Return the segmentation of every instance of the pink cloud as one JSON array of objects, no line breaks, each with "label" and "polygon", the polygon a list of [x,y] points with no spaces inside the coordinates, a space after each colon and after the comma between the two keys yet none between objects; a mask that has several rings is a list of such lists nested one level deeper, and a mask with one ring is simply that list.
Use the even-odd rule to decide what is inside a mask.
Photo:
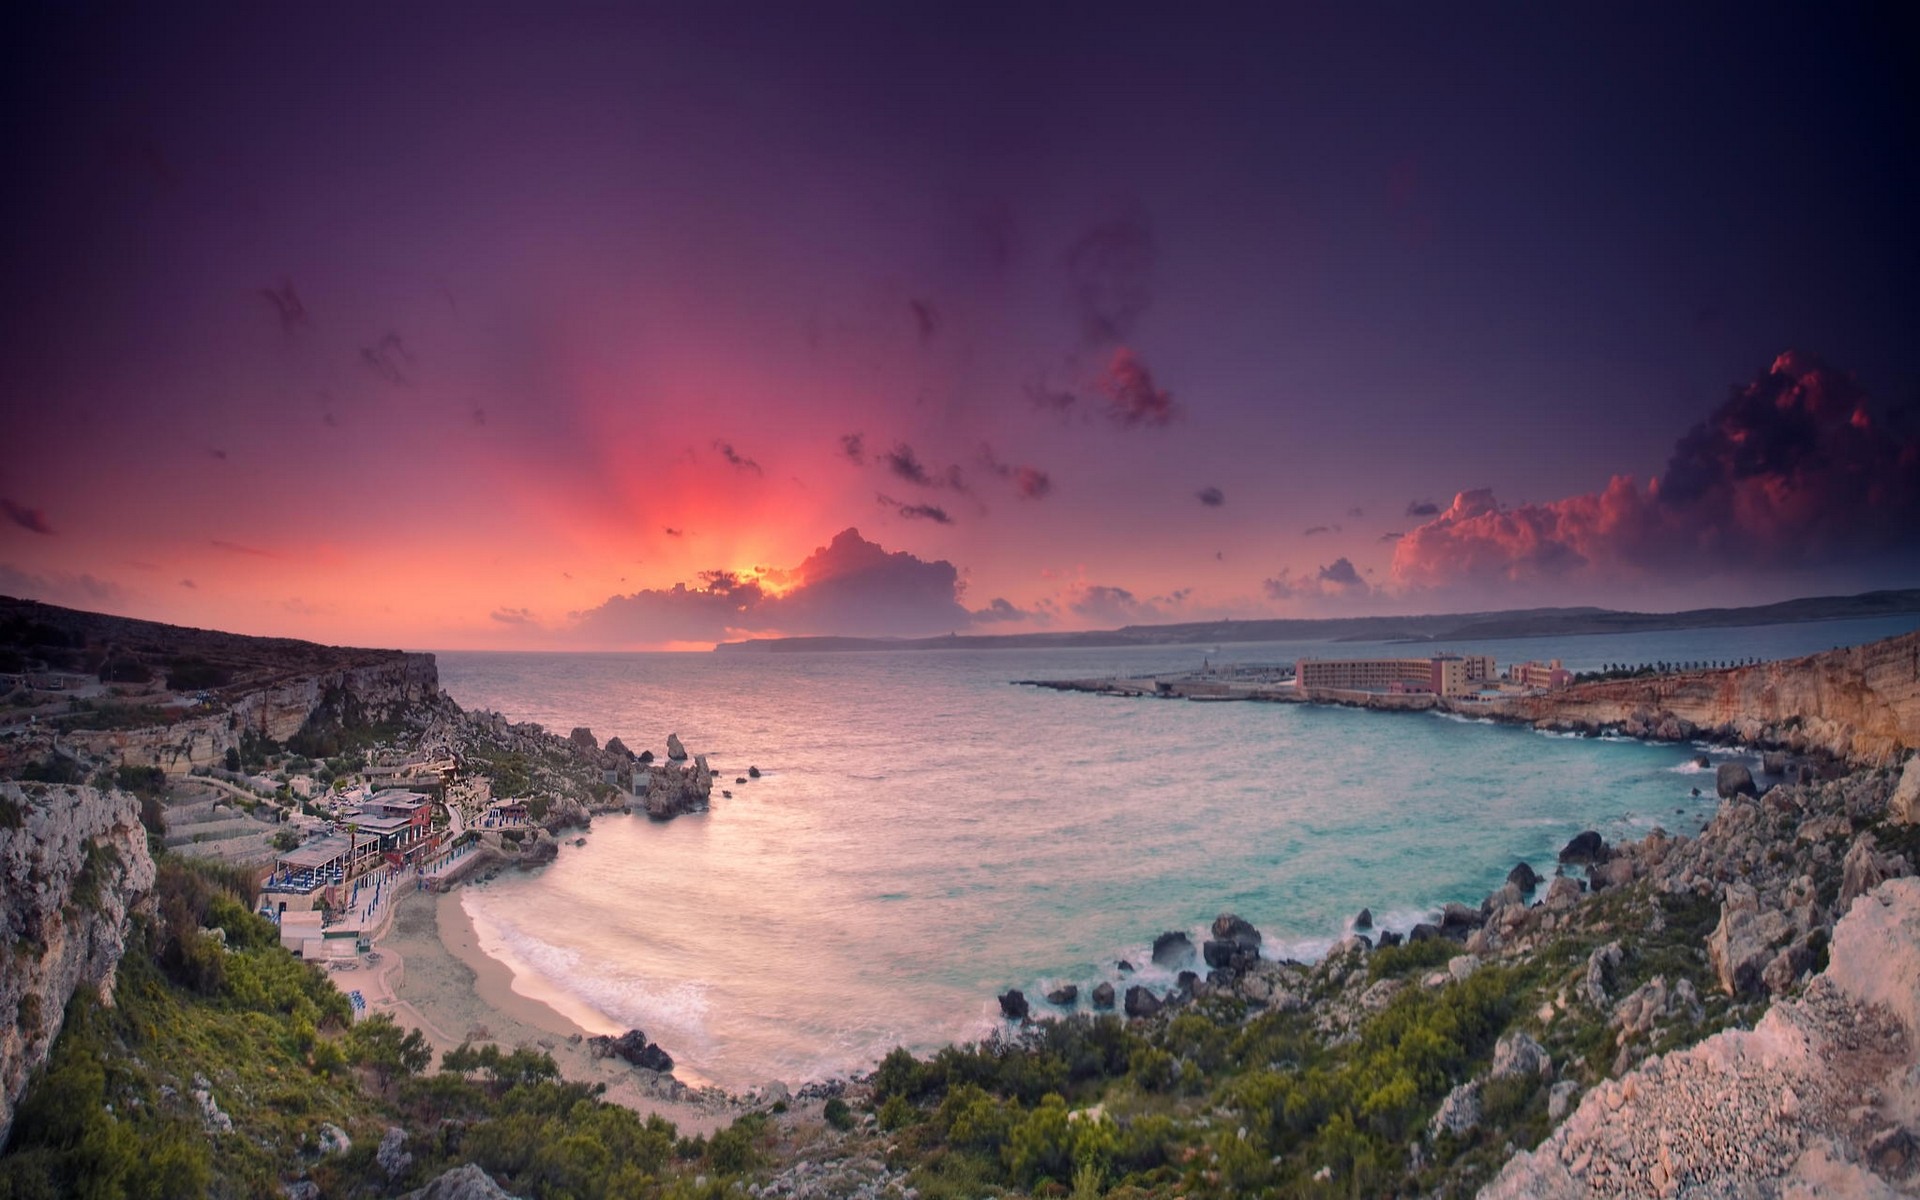
[{"label": "pink cloud", "polygon": [[1786,569],[1879,558],[1920,559],[1920,439],[1894,422],[1877,420],[1855,380],[1804,354],[1789,352],[1679,440],[1662,477],[1642,485],[1630,476],[1615,476],[1603,490],[1541,504],[1502,506],[1488,488],[1463,491],[1439,516],[1399,539],[1392,564],[1392,581],[1403,588],[1442,588],[1458,584],[1535,582],[1568,577],[1688,568],[1730,571]]}]

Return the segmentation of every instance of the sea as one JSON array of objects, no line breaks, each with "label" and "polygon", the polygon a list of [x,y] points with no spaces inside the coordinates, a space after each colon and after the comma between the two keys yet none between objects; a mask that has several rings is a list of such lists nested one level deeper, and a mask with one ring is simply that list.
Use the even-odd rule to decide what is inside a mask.
[{"label": "sea", "polygon": [[[864,1071],[895,1045],[921,1052],[1002,1029],[996,994],[1019,987],[1040,1012],[1050,987],[1099,983],[1171,985],[1148,955],[1155,934],[1181,929],[1198,943],[1216,913],[1236,912],[1264,931],[1267,957],[1315,957],[1366,907],[1380,926],[1405,930],[1448,901],[1479,902],[1521,860],[1550,875],[1559,847],[1589,827],[1612,839],[1696,832],[1715,810],[1711,770],[1692,761],[1704,748],[1561,736],[1451,717],[1281,704],[1164,701],[1054,692],[1014,681],[1150,674],[1202,665],[1409,653],[1404,645],[1316,642],[1137,648],[734,654],[439,653],[442,684],[458,702],[566,733],[576,725],[662,756],[670,731],[716,769],[712,811],[662,822],[627,814],[597,816],[581,845],[566,837],[553,865],[462,889],[482,947],[510,967],[516,988],[597,1033],[638,1028],[676,1057],[680,1077],[742,1091],[776,1079],[790,1085]],[[1510,661],[1559,657],[1576,670],[1616,662],[1778,659],[1891,636],[1920,626],[1920,616],[1773,626],[1465,643],[1445,648]],[[1714,763],[1752,757],[1708,749]]]}]

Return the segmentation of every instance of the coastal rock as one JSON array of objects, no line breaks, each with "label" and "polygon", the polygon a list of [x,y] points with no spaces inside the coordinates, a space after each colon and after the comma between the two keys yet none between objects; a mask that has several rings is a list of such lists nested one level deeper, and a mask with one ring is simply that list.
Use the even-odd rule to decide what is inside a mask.
[{"label": "coastal rock", "polygon": [[685,761],[688,757],[688,752],[676,733],[669,733],[666,740],[667,754],[669,759],[676,761]]},{"label": "coastal rock", "polygon": [[614,755],[624,759],[630,760],[635,756],[619,737],[615,736],[609,739],[604,746],[604,751],[608,754]]},{"label": "coastal rock", "polygon": [[1604,1011],[1611,1001],[1611,991],[1617,973],[1624,959],[1622,948],[1618,942],[1610,942],[1593,950],[1589,957],[1584,982],[1584,995],[1591,1005]]},{"label": "coastal rock", "polygon": [[1124,1011],[1128,1018],[1141,1018],[1150,1017],[1158,1013],[1164,1007],[1162,1000],[1147,988],[1140,986],[1129,986],[1126,991],[1124,999]]},{"label": "coastal rock", "polygon": [[713,777],[704,756],[700,756],[689,766],[681,766],[671,761],[648,767],[644,807],[650,817],[663,820],[687,813],[706,811],[709,806],[713,785]]},{"label": "coastal rock", "polygon": [[1762,767],[1763,773],[1772,776],[1784,776],[1788,769],[1788,757],[1784,752],[1776,751],[1768,751],[1762,755]]},{"label": "coastal rock", "polygon": [[1838,898],[1838,908],[1844,912],[1856,898],[1867,893],[1888,879],[1905,873],[1905,858],[1891,858],[1878,852],[1877,842],[1872,833],[1863,835],[1852,844],[1842,862],[1842,880]]},{"label": "coastal rock", "polygon": [[549,864],[558,857],[557,842],[544,838],[534,842],[523,852],[518,861],[518,866],[522,869],[530,869]]},{"label": "coastal rock", "polygon": [[1096,1009],[1111,1009],[1115,1003],[1115,989],[1111,983],[1104,981],[1094,986],[1091,993],[1091,1002]]},{"label": "coastal rock", "polygon": [[1657,975],[1620,1001],[1609,1021],[1627,1039],[1647,1037],[1659,1026],[1677,1021],[1695,1025],[1704,1019],[1704,1010],[1693,984],[1684,978],[1670,987],[1666,975]]},{"label": "coastal rock", "polygon": [[596,752],[600,749],[596,738],[588,727],[574,727],[568,736],[568,740],[575,746],[585,751]]},{"label": "coastal rock", "polygon": [[1238,941],[1210,939],[1202,944],[1203,959],[1209,967],[1235,971],[1244,971],[1259,961],[1258,945],[1249,945]]},{"label": "coastal rock", "polygon": [[1457,902],[1449,902],[1442,908],[1440,924],[1443,935],[1462,941],[1471,930],[1478,928],[1484,921],[1483,914],[1478,910]]},{"label": "coastal rock", "polygon": [[1078,987],[1074,984],[1067,984],[1056,988],[1046,993],[1046,998],[1049,1003],[1061,1007],[1072,1007],[1078,1002]]},{"label": "coastal rock", "polygon": [[1406,936],[1406,942],[1415,943],[1440,939],[1443,935],[1439,926],[1429,923],[1423,922],[1415,924]]},{"label": "coastal rock", "polygon": [[1241,945],[1257,949],[1262,943],[1262,935],[1251,923],[1235,914],[1223,913],[1216,917],[1211,927],[1212,937],[1217,940],[1229,940]]},{"label": "coastal rock", "polygon": [[1597,831],[1588,830],[1578,834],[1565,845],[1559,853],[1558,860],[1561,864],[1580,865],[1606,862],[1610,851],[1604,839]]},{"label": "coastal rock", "polygon": [[1573,1102],[1580,1092],[1580,1085],[1574,1080],[1564,1080],[1553,1085],[1549,1092],[1548,1111],[1549,1120],[1555,1122],[1562,1120],[1573,1107]]},{"label": "coastal rock", "polygon": [[1136,968],[1129,960],[1121,959],[1116,962],[1116,969],[1123,974],[1129,974],[1134,972]]},{"label": "coastal rock", "polygon": [[1711,759],[1705,752],[1694,756],[1691,761],[1694,766],[1701,769],[1711,769],[1712,765]]},{"label": "coastal rock", "polygon": [[749,778],[756,779],[761,778],[761,770],[756,766],[749,765],[748,774]]},{"label": "coastal rock", "polygon": [[1018,989],[1011,989],[997,998],[1003,1016],[1014,1021],[1023,1021],[1029,1017],[1030,1006],[1022,991]]},{"label": "coastal rock", "polygon": [[1718,767],[1716,775],[1716,792],[1721,799],[1730,799],[1740,796],[1752,797],[1757,795],[1757,789],[1750,771],[1746,766],[1736,763],[1723,763]]},{"label": "coastal rock", "polygon": [[1507,883],[1516,887],[1524,894],[1530,894],[1537,888],[1540,878],[1529,863],[1523,861],[1516,864],[1507,875]]},{"label": "coastal rock", "polygon": [[468,1163],[443,1173],[423,1188],[405,1194],[400,1200],[520,1200],[503,1189],[476,1163]]},{"label": "coastal rock", "polygon": [[1185,932],[1167,931],[1156,937],[1152,945],[1151,956],[1153,962],[1164,967],[1173,968],[1193,961],[1195,956],[1193,944]]},{"label": "coastal rock", "polygon": [[1373,915],[1370,908],[1364,908],[1354,917],[1353,928],[1356,932],[1365,932],[1373,929]]},{"label": "coastal rock", "polygon": [[1563,911],[1578,903],[1581,893],[1580,885],[1572,878],[1561,876],[1553,878],[1543,902],[1549,910]]},{"label": "coastal rock", "polygon": [[1391,930],[1384,930],[1379,933],[1377,944],[1380,948],[1385,948],[1402,945],[1404,941],[1403,935]]},{"label": "coastal rock", "polygon": [[1920,754],[1909,759],[1888,804],[1887,817],[1894,824],[1920,825]]},{"label": "coastal rock", "polygon": [[640,1068],[665,1074],[671,1073],[674,1066],[673,1059],[662,1047],[648,1041],[642,1031],[634,1029],[616,1038],[604,1036],[591,1037],[586,1040],[591,1058],[615,1057]]}]

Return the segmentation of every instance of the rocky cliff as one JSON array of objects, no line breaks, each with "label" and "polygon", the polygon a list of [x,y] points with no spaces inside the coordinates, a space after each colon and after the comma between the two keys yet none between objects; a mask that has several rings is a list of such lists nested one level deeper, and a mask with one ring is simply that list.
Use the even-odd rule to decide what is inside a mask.
[{"label": "rocky cliff", "polygon": [[0,782],[0,936],[6,968],[0,975],[0,1145],[10,1132],[16,1103],[29,1077],[44,1061],[62,1026],[67,1000],[81,987],[93,988],[109,1000],[114,973],[125,946],[130,908],[153,886],[155,870],[134,796],[116,790]]},{"label": "rocky cliff", "polygon": [[1546,727],[1608,728],[1681,738],[1706,735],[1756,746],[1822,752],[1869,766],[1896,762],[1909,749],[1920,748],[1920,631],[1866,645],[1839,649],[1802,658],[1724,670],[1688,671],[1652,677],[1581,684],[1552,693],[1500,701],[1482,707],[1493,714]]},{"label": "rocky cliff", "polygon": [[285,676],[256,686],[232,699],[228,706],[166,725],[124,730],[76,731],[63,736],[67,744],[96,757],[140,766],[155,765],[170,773],[184,773],[196,766],[215,765],[250,732],[283,743],[324,708],[351,709],[358,719],[374,722],[398,720],[435,701],[439,694],[436,662],[431,654],[393,654],[374,661]]},{"label": "rocky cliff", "polygon": [[1796,999],[1774,1005],[1754,1029],[1724,1031],[1683,1052],[1649,1059],[1641,1068],[1590,1091],[1570,1118],[1536,1150],[1516,1156],[1482,1195],[1483,1200],[1569,1200],[1617,1196],[1892,1197],[1920,1184],[1914,1136],[1904,1127],[1920,1112],[1920,1072],[1914,1065],[1920,1034],[1920,878],[1888,881],[1855,901],[1833,932],[1830,966]]}]

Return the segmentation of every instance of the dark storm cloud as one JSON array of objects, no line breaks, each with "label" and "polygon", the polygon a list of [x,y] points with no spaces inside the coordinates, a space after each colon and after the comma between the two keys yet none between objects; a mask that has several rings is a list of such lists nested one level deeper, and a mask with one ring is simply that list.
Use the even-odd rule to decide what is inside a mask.
[{"label": "dark storm cloud", "polygon": [[1630,476],[1616,476],[1604,490],[1542,504],[1502,505],[1488,488],[1461,492],[1447,510],[1403,538],[1395,552],[1392,575],[1400,584],[1425,587],[1556,578],[1588,573],[1690,569],[1743,573],[1771,569],[1790,570],[1850,562],[1893,564],[1909,569],[1920,560],[1920,439],[1894,414],[1879,416],[1854,378],[1806,354],[1788,352],[1678,440],[1663,476],[1641,488]]},{"label": "dark storm cloud", "polygon": [[730,465],[738,469],[764,475],[761,465],[755,459],[741,455],[729,441],[717,440],[712,443],[715,451]]},{"label": "dark storm cloud", "polygon": [[1170,393],[1157,385],[1150,369],[1131,348],[1124,346],[1117,348],[1096,385],[1109,401],[1109,417],[1124,427],[1148,426],[1165,427],[1181,412]]},{"label": "dark storm cloud", "polygon": [[920,460],[912,446],[903,442],[895,445],[893,449],[882,454],[881,460],[892,474],[902,480],[923,487],[936,487],[936,480]]},{"label": "dark storm cloud", "polygon": [[954,523],[950,514],[942,507],[927,503],[911,504],[897,500],[882,493],[876,493],[876,500],[880,505],[891,509],[904,518],[916,520],[927,520],[938,524],[949,525]]},{"label": "dark storm cloud", "polygon": [[301,327],[310,324],[310,317],[305,306],[290,280],[283,278],[276,287],[259,289],[258,294],[272,309],[278,318],[284,333],[291,334]]},{"label": "dark storm cloud", "polygon": [[364,366],[385,381],[396,386],[406,386],[411,384],[409,372],[413,364],[413,359],[400,335],[389,330],[372,346],[363,347],[360,352],[360,360]]},{"label": "dark storm cloud", "polygon": [[914,299],[908,302],[912,314],[919,339],[923,343],[931,341],[937,333],[939,324],[938,315],[930,300]]},{"label": "dark storm cloud", "polygon": [[0,498],[0,505],[8,519],[16,525],[31,532],[43,535],[51,535],[55,532],[42,510],[21,504],[9,498]]},{"label": "dark storm cloud", "polygon": [[1143,218],[1123,217],[1095,226],[1073,243],[1065,258],[1071,304],[1080,325],[1083,339],[1090,346],[1107,346],[1127,339],[1152,301],[1152,278],[1156,255],[1154,239]]},{"label": "dark storm cloud", "polygon": [[904,551],[888,552],[849,527],[782,577],[797,582],[778,596],[754,579],[719,570],[702,573],[697,582],[615,596],[574,618],[575,632],[592,640],[620,642],[708,641],[751,633],[915,635],[962,629],[975,620],[1006,620],[995,603],[978,618],[959,602],[962,590],[956,568],[946,560],[924,560]]},{"label": "dark storm cloud", "polygon": [[1436,503],[1430,500],[1417,500],[1408,502],[1405,512],[1406,516],[1412,518],[1426,518],[1438,515],[1440,508]]},{"label": "dark storm cloud", "polygon": [[1222,507],[1225,503],[1224,493],[1220,488],[1213,486],[1207,486],[1195,493],[1197,499],[1205,507]]},{"label": "dark storm cloud", "polygon": [[840,439],[841,451],[844,456],[856,466],[864,465],[866,460],[863,434],[858,432],[842,435]]}]

